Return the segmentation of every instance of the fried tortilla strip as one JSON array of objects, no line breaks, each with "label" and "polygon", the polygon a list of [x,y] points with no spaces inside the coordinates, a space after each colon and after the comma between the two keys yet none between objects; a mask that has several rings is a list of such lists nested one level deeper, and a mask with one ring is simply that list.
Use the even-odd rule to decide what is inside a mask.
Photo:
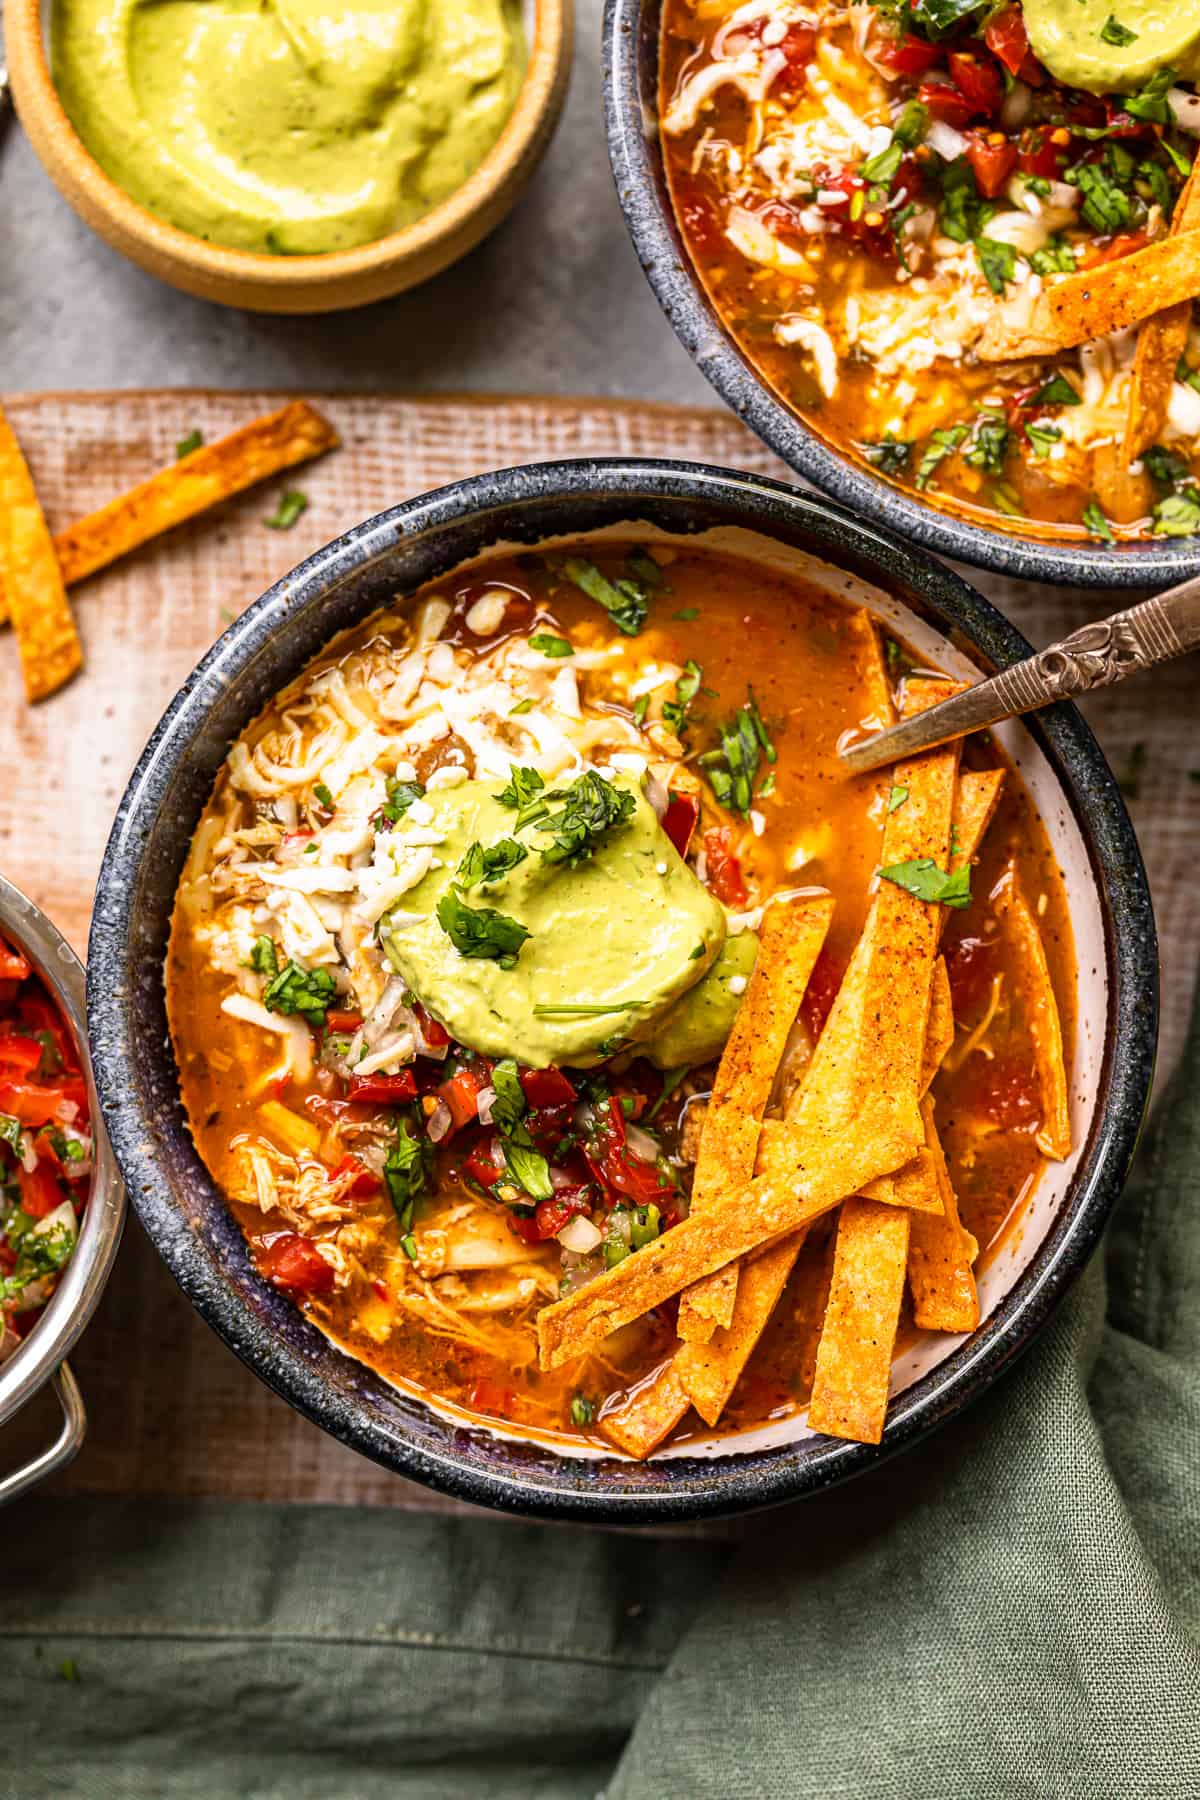
[{"label": "fried tortilla strip", "polygon": [[848,616],[845,622],[846,636],[853,646],[859,675],[867,691],[868,703],[866,712],[860,723],[865,730],[882,731],[894,722],[891,684],[888,678],[877,622],[864,609],[856,608]]},{"label": "fried tortilla strip", "polygon": [[1133,254],[1046,282],[1031,306],[1026,298],[998,306],[985,326],[975,351],[983,362],[999,362],[1051,355],[1138,324],[1142,320],[1193,299],[1200,291],[1200,231],[1188,230],[1150,244]]},{"label": "fried tortilla strip", "polygon": [[[868,1197],[875,1197],[876,1192],[883,1203],[900,1205],[941,1214],[942,1202],[934,1182],[931,1161],[926,1149],[918,1149],[911,1165],[868,1187]],[[784,1180],[795,1161],[795,1134],[787,1121],[769,1120],[764,1123],[759,1151],[758,1172]]]},{"label": "fried tortilla strip", "polygon": [[690,1400],[679,1379],[674,1355],[647,1379],[621,1398],[620,1403],[610,1410],[602,1411],[596,1422],[598,1430],[612,1443],[631,1457],[642,1460],[651,1455],[679,1423],[689,1409]]},{"label": "fried tortilla strip", "polygon": [[932,1100],[928,1096],[921,1106],[926,1132],[926,1150],[942,1200],[942,1217],[912,1213],[908,1258],[908,1280],[914,1308],[914,1323],[924,1329],[954,1332],[971,1332],[979,1324],[979,1304],[973,1266],[979,1251],[975,1238],[962,1227],[955,1196],[934,1119]]},{"label": "fried tortilla strip", "polygon": [[1001,897],[1001,917],[1020,958],[1022,999],[1033,1043],[1043,1107],[1043,1124],[1035,1140],[1044,1155],[1057,1161],[1069,1157],[1072,1147],[1068,1090],[1061,1022],[1039,927],[1021,889],[1015,868]]},{"label": "fried tortilla strip", "polygon": [[[755,965],[720,1063],[705,1117],[691,1198],[691,1211],[705,1208],[711,1197],[743,1185],[753,1177],[761,1125],[781,1060],[832,917],[833,897],[823,894],[780,899],[766,907]],[[677,1328],[681,1340],[707,1341],[716,1325],[729,1326],[737,1285],[737,1265],[730,1265],[682,1295]]]},{"label": "fried tortilla strip", "polygon": [[258,482],[337,447],[340,438],[328,421],[304,402],[294,402],[276,412],[258,418],[212,444],[203,446],[60,533],[54,541],[65,584],[74,584],[150,540]]},{"label": "fried tortilla strip", "polygon": [[[1159,439],[1165,422],[1176,369],[1185,350],[1192,313],[1191,300],[1186,300],[1146,318],[1139,331],[1132,378],[1130,406],[1123,443],[1123,460],[1126,466],[1138,459],[1143,451]],[[1172,235],[1200,230],[1200,158],[1196,158],[1175,206],[1171,222]]]},{"label": "fried tortilla strip", "polygon": [[83,665],[83,654],[55,549],[26,462],[6,417],[0,411],[0,583],[16,632],[26,694],[30,702],[44,699],[68,682]]},{"label": "fried tortilla strip", "polygon": [[545,1307],[537,1317],[541,1368],[550,1370],[593,1347],[609,1334],[730,1261],[797,1230],[878,1175],[909,1162],[920,1144],[920,1129],[897,1121],[895,1110],[885,1102],[866,1104],[851,1130],[835,1135],[825,1131],[814,1135],[811,1159],[797,1169],[786,1184],[766,1175],[717,1200],[570,1295]]},{"label": "fried tortilla strip", "polygon": [[922,1096],[927,1092],[955,1038],[955,1025],[949,979],[944,957],[939,956],[936,961],[920,1081]]},{"label": "fried tortilla strip", "polygon": [[887,1407],[893,1349],[905,1283],[910,1225],[910,1213],[856,1195],[844,1202],[839,1223],[832,1281],[818,1350],[808,1422],[812,1430],[861,1442],[879,1443]]}]

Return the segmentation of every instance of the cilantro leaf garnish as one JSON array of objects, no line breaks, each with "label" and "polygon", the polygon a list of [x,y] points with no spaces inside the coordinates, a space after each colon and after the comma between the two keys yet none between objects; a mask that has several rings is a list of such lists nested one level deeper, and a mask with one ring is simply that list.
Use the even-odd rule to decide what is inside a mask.
[{"label": "cilantro leaf garnish", "polygon": [[462,858],[456,873],[456,884],[468,888],[478,885],[492,885],[527,858],[529,851],[512,837],[501,839],[489,846],[473,843]]},{"label": "cilantro leaf garnish", "polygon": [[274,941],[264,933],[256,939],[251,951],[250,966],[255,972],[272,978],[278,974],[278,956]]},{"label": "cilantro leaf garnish", "polygon": [[885,474],[896,476],[903,475],[909,464],[915,442],[899,440],[888,434],[881,440],[860,442],[856,446],[870,464]]},{"label": "cilantro leaf garnish", "polygon": [[387,802],[380,808],[377,816],[396,824],[407,812],[415,801],[424,797],[426,789],[422,783],[414,781],[406,781],[393,777],[386,780]]},{"label": "cilantro leaf garnish", "polygon": [[277,530],[287,530],[293,527],[309,505],[308,496],[299,490],[288,490],[280,497],[275,514],[265,520],[267,527]]},{"label": "cilantro leaf garnish", "polygon": [[545,785],[543,777],[536,769],[529,767],[512,767],[508,784],[496,795],[498,803],[511,809],[524,810],[543,792]]},{"label": "cilantro leaf garnish", "polygon": [[1179,79],[1177,71],[1171,68],[1158,69],[1138,93],[1124,97],[1122,104],[1123,111],[1136,119],[1166,125],[1171,123],[1172,115],[1167,95]]},{"label": "cilantro leaf garnish", "polygon": [[1078,187],[1081,197],[1081,210],[1083,218],[1096,232],[1110,234],[1121,230],[1131,222],[1132,205],[1129,195],[1095,164],[1080,164],[1068,172],[1066,179]]},{"label": "cilantro leaf garnish", "polygon": [[[536,823],[538,830],[551,837],[552,841],[539,852],[546,862],[574,867],[589,859],[602,841],[614,830],[626,823],[635,810],[635,797],[629,790],[620,788],[594,771],[587,770],[566,788],[554,790],[544,795],[544,806],[535,819],[518,818],[517,830],[525,823]],[[561,802],[556,811],[551,809],[555,802]]]},{"label": "cilantro leaf garnish", "polygon": [[708,751],[698,758],[718,803],[748,818],[753,803],[755,778],[763,760],[772,765],[777,762],[777,752],[763,719],[751,690],[747,700],[730,721],[720,726],[720,748]]},{"label": "cilantro leaf garnish", "polygon": [[1025,426],[1025,435],[1035,454],[1040,458],[1046,457],[1055,443],[1062,439],[1062,432],[1057,426],[1031,423]]},{"label": "cilantro leaf garnish", "polygon": [[1107,518],[1096,500],[1092,497],[1082,513],[1082,522],[1091,534],[1109,543],[1115,542],[1115,535]]},{"label": "cilantro leaf garnish", "polygon": [[901,785],[893,785],[890,790],[887,805],[888,814],[894,813],[906,802],[909,796],[909,787]]},{"label": "cilantro leaf garnish", "polygon": [[1037,274],[1071,273],[1077,268],[1074,250],[1059,236],[1053,236],[1041,248],[1032,252],[1029,259],[1031,269]]},{"label": "cilantro leaf garnish", "polygon": [[473,908],[466,905],[452,887],[439,900],[436,910],[437,920],[463,958],[495,961],[505,970],[515,967],[522,947],[531,934],[519,921],[490,908]]},{"label": "cilantro leaf garnish", "polygon": [[176,445],[176,459],[181,460],[203,446],[205,440],[202,432],[198,429],[193,429],[178,441]]},{"label": "cilantro leaf garnish", "polygon": [[880,876],[922,901],[931,904],[942,904],[959,909],[967,907],[971,902],[970,869],[967,864],[951,873],[940,868],[932,858],[920,858],[882,868],[878,871]]},{"label": "cilantro leaf garnish", "polygon": [[1143,454],[1143,462],[1153,481],[1170,488],[1188,479],[1190,473],[1188,464],[1184,458],[1175,452],[1156,444],[1147,449]]},{"label": "cilantro leaf garnish", "polygon": [[501,1137],[506,1167],[511,1178],[524,1193],[536,1200],[551,1198],[553,1191],[547,1159],[536,1149],[524,1121],[528,1106],[515,1060],[508,1057],[495,1064],[491,1075],[495,1097],[492,1107],[492,1120]]},{"label": "cilantro leaf garnish", "polygon": [[1028,403],[1033,409],[1062,405],[1081,405],[1081,396],[1063,374],[1057,373],[1033,395]]},{"label": "cilantro leaf garnish", "polygon": [[406,1108],[399,1112],[396,1125],[396,1137],[385,1158],[383,1173],[389,1197],[395,1212],[401,1233],[406,1235],[411,1228],[416,1201],[426,1192],[433,1170],[433,1149],[429,1140],[421,1130],[414,1110]]},{"label": "cilantro leaf garnish", "polygon": [[326,1010],[336,994],[336,984],[331,973],[325,969],[306,969],[292,959],[269,983],[263,995],[263,1003],[267,1009],[285,1015],[300,1015],[314,1028],[323,1027],[326,1021]]},{"label": "cilantro leaf garnish", "polygon": [[545,632],[539,632],[531,635],[528,641],[531,647],[548,659],[569,657],[574,654],[573,647],[568,640],[556,634]]},{"label": "cilantro leaf garnish", "polygon": [[1114,15],[1110,14],[1098,34],[1102,42],[1118,47],[1125,47],[1137,41],[1138,34],[1120,23]]},{"label": "cilantro leaf garnish", "polygon": [[917,470],[915,484],[919,490],[927,488],[941,463],[958,449],[967,435],[967,428],[964,424],[951,427],[935,429],[930,435],[930,439]]},{"label": "cilantro leaf garnish", "polygon": [[319,782],[314,785],[313,793],[316,799],[324,810],[331,811],[335,808],[334,798],[331,791],[325,783]]},{"label": "cilantro leaf garnish", "polygon": [[577,556],[567,558],[562,565],[563,574],[608,613],[617,629],[625,635],[637,635],[645,624],[649,608],[649,598],[645,583],[627,575],[612,581],[587,559]]},{"label": "cilantro leaf garnish", "polygon": [[1001,297],[1005,294],[1007,283],[1014,277],[1016,262],[1016,250],[1012,245],[980,235],[975,240],[976,256],[985,279],[993,292]]},{"label": "cilantro leaf garnish", "polygon": [[1010,435],[1008,425],[1001,414],[985,412],[978,417],[973,426],[970,440],[963,451],[964,461],[993,475],[1002,472],[1008,454]]}]

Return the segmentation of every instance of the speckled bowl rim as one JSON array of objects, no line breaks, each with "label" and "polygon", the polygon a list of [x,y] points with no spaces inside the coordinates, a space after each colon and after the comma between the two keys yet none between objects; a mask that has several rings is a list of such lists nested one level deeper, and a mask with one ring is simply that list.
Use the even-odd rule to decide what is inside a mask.
[{"label": "speckled bowl rim", "polygon": [[[303,640],[306,616],[327,624],[330,593],[379,564],[381,580],[391,551],[443,546],[443,569],[455,567],[495,540],[533,542],[560,531],[677,512],[680,530],[733,523],[795,543],[896,593],[986,663],[1001,666],[1028,653],[1027,642],[988,601],[948,568],[834,505],[767,479],[690,463],[613,458],[528,466],[464,480],[384,511],[311,556],[264,594],[224,633],[171,702],[143,753],[120,804],[99,877],[88,959],[89,1034],[101,1109],[134,1207],[178,1282],[205,1319],[249,1366],[312,1421],[385,1467],[460,1499],[510,1512],[612,1524],[662,1523],[739,1512],[823,1490],[915,1442],[984,1391],[1034,1336],[1092,1253],[1126,1176],[1149,1094],[1156,1041],[1158,972],[1153,912],[1137,842],[1112,773],[1078,710],[1062,704],[1041,715],[1030,728],[1062,785],[1090,858],[1103,918],[1112,1025],[1102,1060],[1095,1119],[1071,1189],[1040,1250],[993,1315],[968,1342],[893,1402],[881,1448],[825,1440],[738,1455],[644,1464],[525,1456],[511,1441],[450,1426],[417,1404],[400,1437],[346,1387],[394,1406],[395,1390],[333,1347],[245,1263],[237,1291],[222,1279],[170,1186],[165,1151],[178,1151],[216,1194],[187,1137],[173,1075],[170,1103],[156,1111],[136,1077],[138,1028],[127,979],[136,963],[142,883],[153,876],[148,849],[166,798],[208,716],[234,678],[245,676],[283,630]],[[190,815],[172,814],[166,826],[173,869],[158,872],[173,888],[200,805]],[[380,603],[374,598],[327,626],[329,634]],[[296,674],[313,653],[304,641],[287,655]],[[570,514],[549,527],[533,516],[555,504]],[[322,1377],[322,1364],[338,1374],[338,1387]],[[691,508],[708,523],[686,525]]]},{"label": "speckled bowl rim", "polygon": [[960,520],[912,498],[828,447],[775,393],[736,344],[707,295],[681,239],[667,195],[657,128],[652,73],[657,71],[658,22],[663,0],[607,0],[603,28],[604,107],[610,158],[620,204],[643,272],[673,328],[693,361],[738,417],[796,472],[861,515],[945,556],[1010,576],[1049,583],[1116,588],[1157,588],[1200,572],[1200,539],[1157,540],[1144,548],[1119,549],[1041,543]]}]

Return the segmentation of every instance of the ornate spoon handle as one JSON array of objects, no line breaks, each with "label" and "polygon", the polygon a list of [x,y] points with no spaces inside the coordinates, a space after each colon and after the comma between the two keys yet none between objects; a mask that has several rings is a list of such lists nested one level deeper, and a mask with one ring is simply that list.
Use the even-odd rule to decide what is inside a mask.
[{"label": "ornate spoon handle", "polygon": [[842,760],[853,773],[869,771],[996,723],[1125,679],[1129,675],[1169,660],[1200,644],[1200,577],[1195,577],[1134,607],[1086,625],[1063,640],[887,730],[843,748]]}]

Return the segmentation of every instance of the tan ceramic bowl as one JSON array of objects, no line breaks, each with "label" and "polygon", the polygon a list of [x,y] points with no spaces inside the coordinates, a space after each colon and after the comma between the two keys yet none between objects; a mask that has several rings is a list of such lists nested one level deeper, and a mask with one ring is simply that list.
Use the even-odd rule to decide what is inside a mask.
[{"label": "tan ceramic bowl", "polygon": [[280,257],[222,248],[169,225],[137,204],[105,174],[79,139],[60,102],[50,75],[41,0],[7,0],[4,10],[4,39],[14,101],[20,120],[49,175],[72,207],[100,236],[142,268],[188,293],[220,303],[264,312],[313,313],[358,306],[401,292],[440,272],[476,245],[511,209],[544,152],[560,112],[569,79],[574,25],[574,0],[526,0],[527,26],[532,15],[529,67],[513,112],[497,143],[461,189],[415,224],[369,244],[325,255]]}]

